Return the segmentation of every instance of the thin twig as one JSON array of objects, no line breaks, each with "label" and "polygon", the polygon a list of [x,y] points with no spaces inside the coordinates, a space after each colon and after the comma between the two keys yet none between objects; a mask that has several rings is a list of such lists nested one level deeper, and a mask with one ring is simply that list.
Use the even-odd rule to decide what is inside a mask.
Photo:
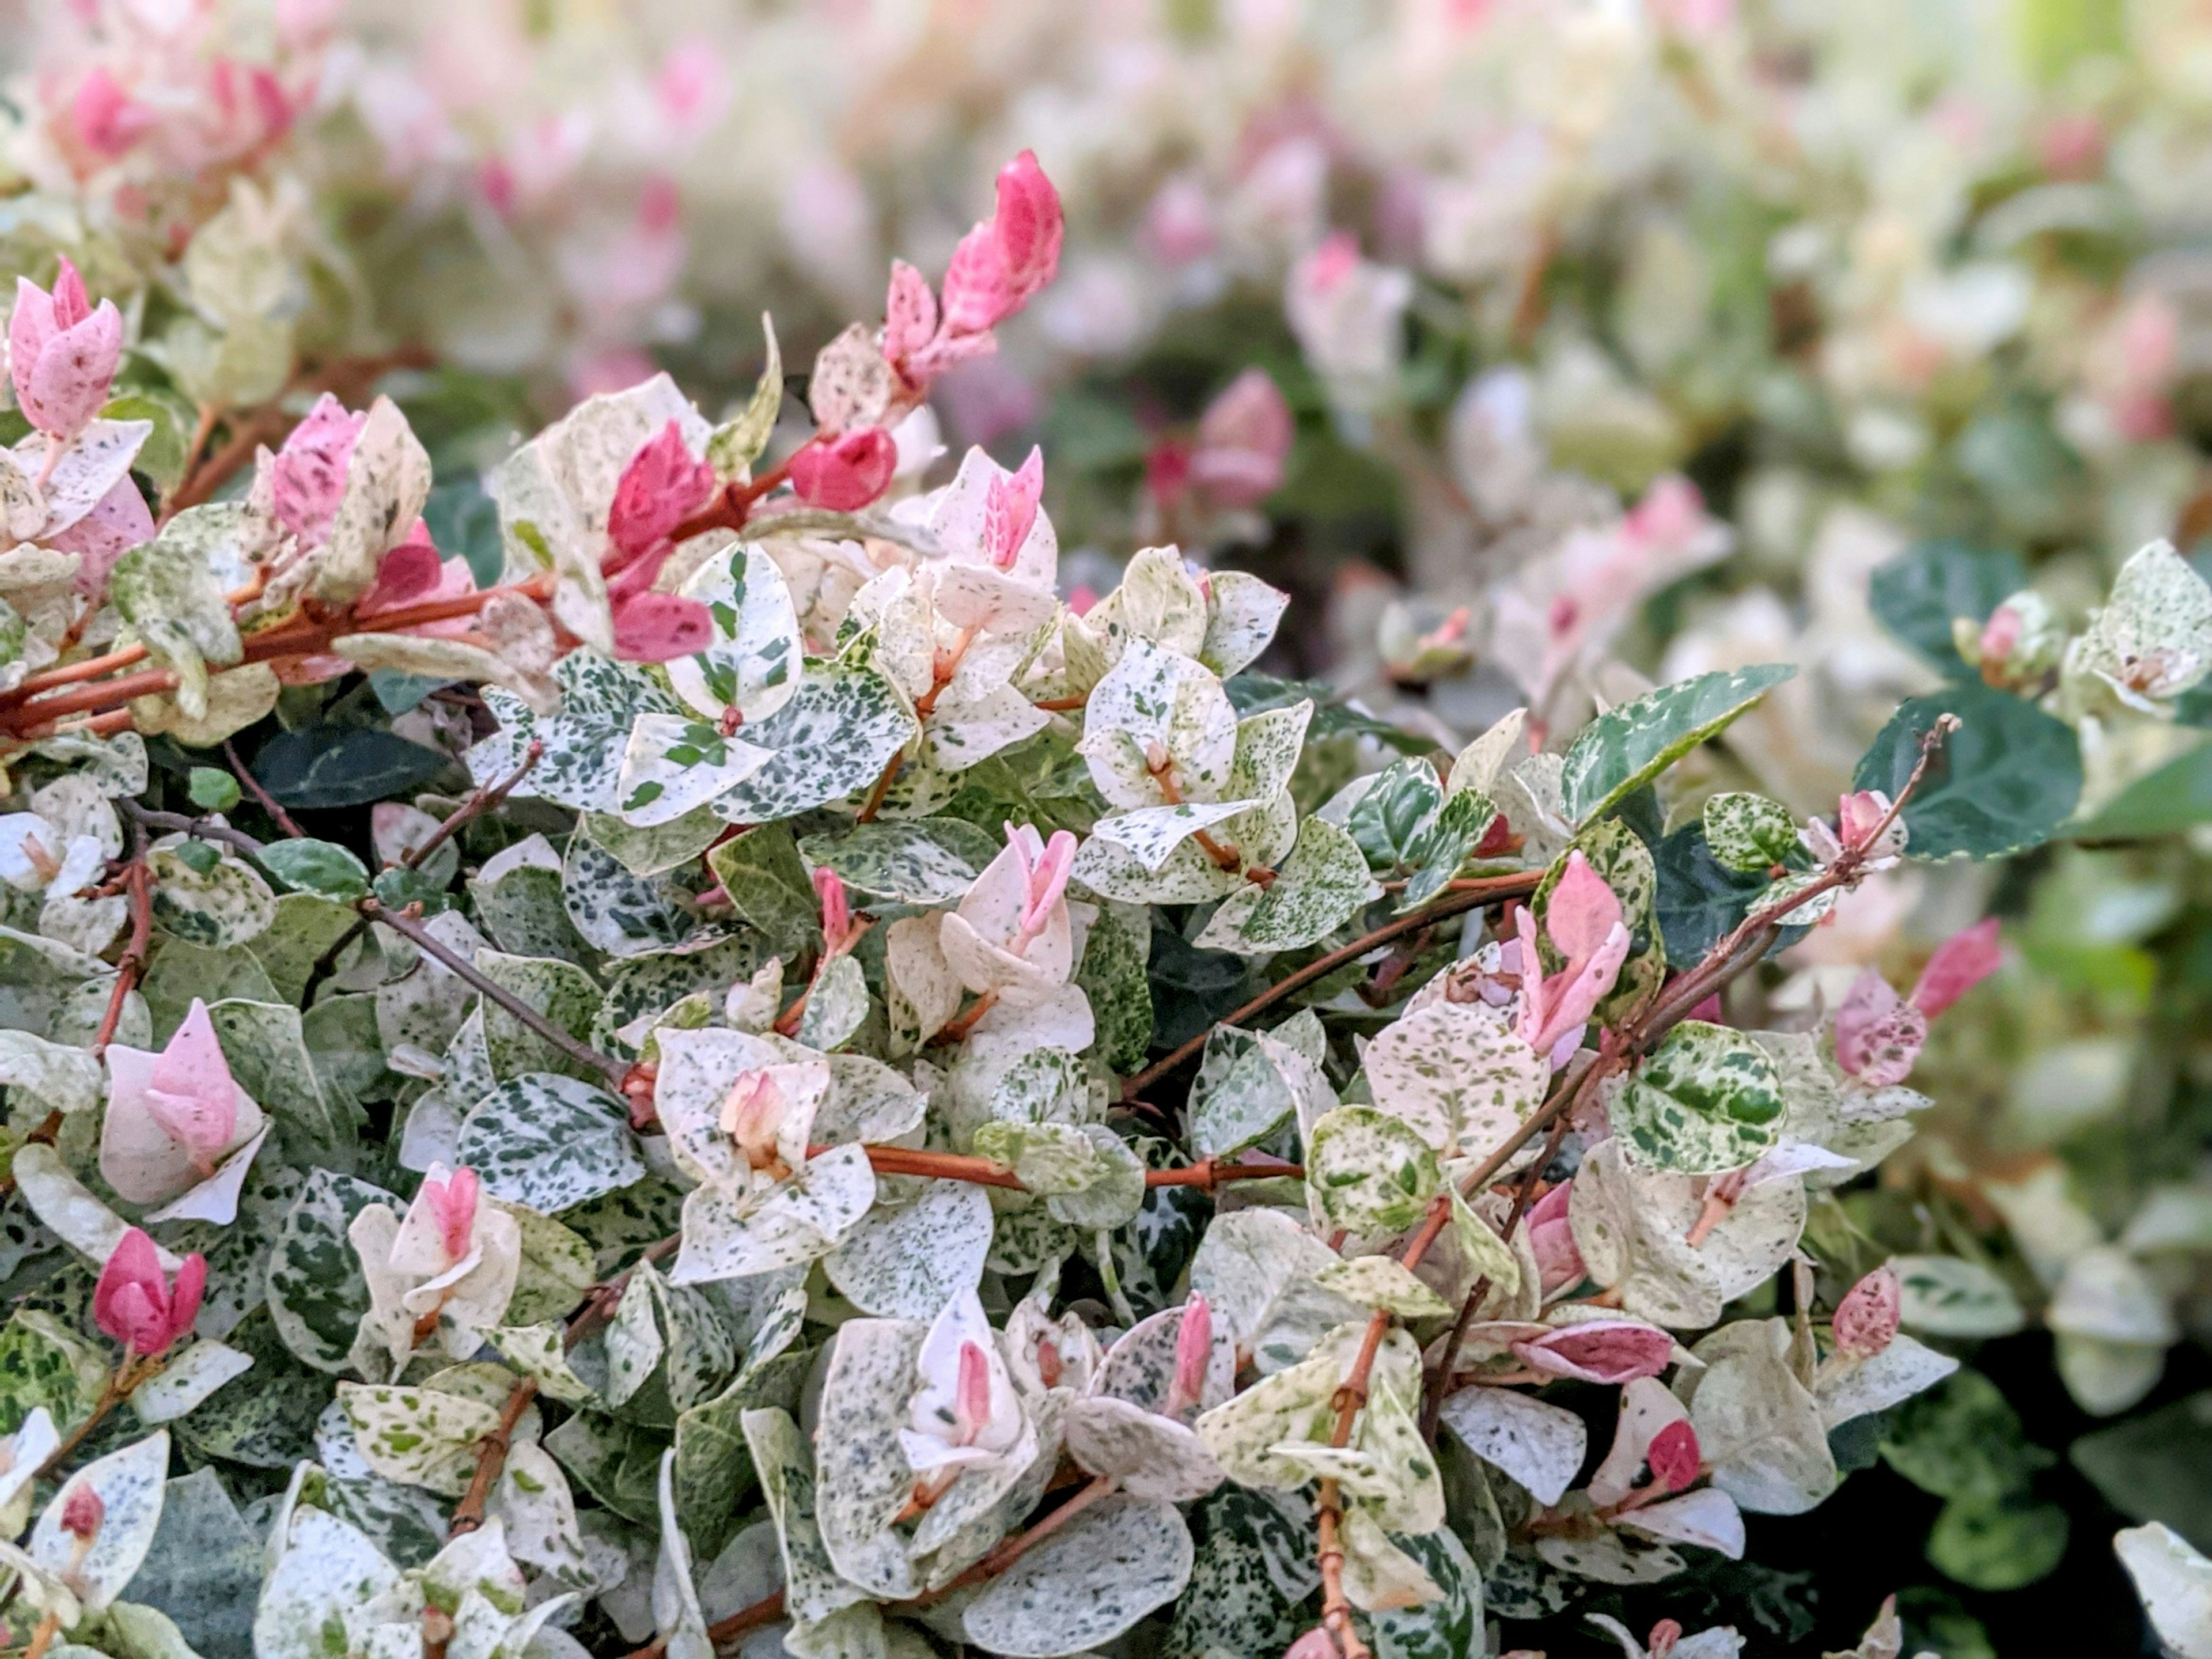
[{"label": "thin twig", "polygon": [[568,1057],[603,1074],[617,1094],[631,1068],[629,1063],[605,1054],[580,1042],[516,994],[484,975],[470,962],[441,941],[416,917],[389,908],[373,896],[360,900],[356,908],[368,920],[393,928],[488,1000],[497,1005]]},{"label": "thin twig", "polygon": [[59,1629],[59,1613],[50,1611],[44,1614],[35,1629],[23,1659],[43,1659]]},{"label": "thin twig", "polygon": [[526,776],[543,756],[544,746],[541,739],[532,738],[526,746],[524,758],[514,772],[494,785],[473,791],[422,843],[404,854],[400,861],[401,867],[416,869],[434,852],[472,820],[498,808]]},{"label": "thin twig", "polygon": [[1531,872],[1455,884],[1455,890],[1417,910],[1394,920],[1291,974],[1125,1082],[1121,1098],[1128,1101],[1202,1051],[1214,1025],[1243,1025],[1292,994],[1376,949],[1441,920],[1506,899],[1532,894],[1544,872]]},{"label": "thin twig", "polygon": [[478,1443],[477,1463],[470,1485],[452,1515],[447,1534],[448,1540],[481,1527],[490,1493],[505,1465],[517,1425],[538,1391],[536,1378],[524,1376],[514,1384],[494,1430]]},{"label": "thin twig", "polygon": [[305,839],[305,833],[282,805],[266,789],[240,757],[232,741],[226,738],[222,747],[233,773],[255,800],[289,838]]}]

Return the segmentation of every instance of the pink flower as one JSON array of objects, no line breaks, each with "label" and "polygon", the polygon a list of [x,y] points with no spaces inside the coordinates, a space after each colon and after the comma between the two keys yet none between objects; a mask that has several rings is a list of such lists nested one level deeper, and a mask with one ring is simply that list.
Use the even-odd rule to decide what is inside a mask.
[{"label": "pink flower", "polygon": [[1683,1634],[1683,1627],[1678,1621],[1670,1618],[1659,1620],[1652,1628],[1645,1644],[1648,1659],[1671,1659]]},{"label": "pink flower", "polygon": [[70,104],[70,117],[79,143],[91,154],[106,161],[117,160],[157,124],[155,111],[132,99],[105,67],[95,65],[81,83]]},{"label": "pink flower", "polygon": [[997,182],[997,211],[992,220],[972,229],[956,249],[944,280],[942,309],[945,327],[957,334],[980,334],[1020,311],[1056,274],[1065,227],[1060,198],[1031,151],[1024,150],[1000,171]]},{"label": "pink flower", "polygon": [[1701,1470],[1701,1448],[1695,1430],[1686,1419],[1667,1424],[1652,1437],[1645,1455],[1656,1484],[1666,1493],[1683,1491],[1696,1481]]},{"label": "pink flower", "polygon": [[1189,458],[1189,481],[1218,505],[1231,509],[1255,507],[1280,486],[1294,434],[1294,422],[1287,403],[1273,380],[1261,368],[1248,368],[1210,403],[1200,422],[1197,447]]},{"label": "pink flower", "polygon": [[1512,1343],[1510,1350],[1531,1369],[1550,1376],[1618,1386],[1639,1377],[1656,1376],[1671,1361],[1673,1338],[1663,1329],[1628,1320],[1600,1320],[1558,1328],[1540,1338]]},{"label": "pink flower", "polygon": [[96,415],[107,398],[122,348],[122,319],[112,301],[104,301],[93,308],[76,266],[64,257],[51,295],[23,276],[17,279],[16,301],[9,329],[12,377],[21,410],[34,428],[57,441],[71,441]]},{"label": "pink flower", "polygon": [[1621,532],[1629,548],[1646,556],[1678,553],[1688,548],[1711,530],[1712,522],[1706,514],[1701,494],[1692,482],[1678,474],[1667,474],[1653,483],[1641,501],[1625,515]]},{"label": "pink flower", "polygon": [[1579,1034],[1600,1001],[1612,988],[1632,943],[1617,897],[1578,850],[1572,854],[1548,901],[1544,926],[1552,943],[1567,959],[1563,971],[1547,976],[1541,974],[1536,920],[1529,906],[1516,911],[1523,978],[1519,1028],[1523,1039],[1560,1065],[1579,1043]]},{"label": "pink flower", "polygon": [[307,548],[326,543],[334,516],[345,487],[350,455],[368,417],[367,412],[349,412],[334,395],[325,392],[288,436],[270,465],[273,509],[279,521]]},{"label": "pink flower", "polygon": [[878,426],[854,429],[834,439],[817,439],[801,448],[790,461],[790,478],[798,495],[811,506],[839,512],[854,512],[878,499],[890,485],[896,466],[897,446],[889,432]]},{"label": "pink flower", "polygon": [[1937,1017],[2002,964],[1998,919],[1990,916],[1951,937],[1933,953],[1910,994],[1909,1001],[1930,1020]]},{"label": "pink flower", "polygon": [[1205,1378],[1212,1352],[1212,1324],[1209,1303],[1202,1294],[1194,1291],[1187,1303],[1177,1328],[1173,1376],[1162,1414],[1176,1418],[1202,1399]]},{"label": "pink flower", "polygon": [[811,873],[811,882],[819,902],[826,954],[835,956],[848,944],[854,932],[849,899],[842,880],[830,866],[817,866]]},{"label": "pink flower", "polygon": [[461,1261],[470,1252],[480,1190],[478,1179],[473,1169],[463,1165],[442,1179],[431,1175],[422,1182],[418,1195],[428,1205],[450,1266]]},{"label": "pink flower", "polygon": [[196,999],[165,1048],[159,1054],[117,1043],[106,1050],[111,1084],[100,1157],[101,1176],[119,1196],[136,1204],[164,1204],[222,1176],[227,1188],[210,1187],[205,1218],[228,1223],[235,1213],[236,1188],[242,1182],[246,1161],[231,1156],[263,1132],[263,1114],[233,1079],[204,1003]]},{"label": "pink flower", "polygon": [[129,1354],[155,1356],[164,1352],[191,1328],[200,1308],[207,1275],[206,1258],[197,1253],[185,1257],[172,1285],[162,1271],[155,1242],[142,1229],[129,1228],[105,1265],[94,1290],[94,1315],[99,1328],[122,1344]]},{"label": "pink flower", "polygon": [[1880,1089],[1900,1084],[1909,1075],[1928,1035],[1927,1016],[1914,1004],[1900,998],[1875,969],[1867,969],[1854,982],[1837,1013],[1835,1050],[1838,1066],[1870,1088]]},{"label": "pink flower", "polygon": [[1587,1267],[1580,1255],[1568,1220],[1573,1184],[1568,1181],[1551,1188],[1529,1210],[1526,1218],[1530,1245],[1539,1267],[1540,1289],[1546,1293],[1581,1282],[1587,1275]]},{"label": "pink flower", "polygon": [[1334,1638],[1325,1626],[1317,1626],[1308,1630],[1293,1642],[1283,1655],[1283,1659],[1339,1659],[1339,1650]]},{"label": "pink flower", "polygon": [[764,1068],[741,1073],[723,1102],[720,1125],[745,1154],[750,1169],[774,1170],[783,1163],[776,1146],[789,1105],[773,1071]]},{"label": "pink flower", "polygon": [[88,1542],[96,1537],[104,1523],[106,1510],[104,1499],[89,1480],[81,1480],[70,1489],[61,1516],[62,1529]]},{"label": "pink flower", "polygon": [[1901,1283],[1893,1268],[1886,1265],[1865,1275],[1844,1297],[1834,1310],[1832,1330],[1837,1352],[1850,1358],[1868,1358],[1884,1352],[1897,1334],[1901,1317]]}]

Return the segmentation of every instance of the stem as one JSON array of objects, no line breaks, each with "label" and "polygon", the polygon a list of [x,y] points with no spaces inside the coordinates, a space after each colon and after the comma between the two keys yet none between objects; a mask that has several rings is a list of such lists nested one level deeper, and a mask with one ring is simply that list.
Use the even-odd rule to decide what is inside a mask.
[{"label": "stem", "polygon": [[117,978],[91,1048],[96,1057],[102,1056],[112,1041],[131,992],[144,968],[150,949],[152,921],[151,909],[151,873],[144,860],[145,836],[143,827],[137,831],[137,848],[124,875],[131,915],[131,933],[125,950],[117,964]]},{"label": "stem", "polygon": [[981,1582],[1005,1571],[1026,1553],[1095,1503],[1113,1492],[1119,1484],[1116,1477],[1103,1475],[1094,1478],[1067,1501],[1019,1534],[1003,1541],[940,1590],[916,1599],[916,1605],[928,1605],[962,1588]]},{"label": "stem", "polygon": [[[1387,923],[1292,973],[1212,1024],[1243,1025],[1269,1008],[1349,963],[1401,937],[1440,921],[1507,898],[1524,896],[1534,891],[1543,872],[1532,872],[1452,884],[1454,890],[1419,909]],[[1127,1102],[1201,1052],[1213,1028],[1209,1028],[1127,1080],[1121,1097]]]},{"label": "stem", "polygon": [[416,869],[434,852],[467,823],[501,805],[534,767],[544,754],[544,741],[533,738],[527,745],[526,755],[515,771],[493,786],[476,790],[419,845],[405,854],[399,861],[402,868]]},{"label": "stem", "polygon": [[1000,993],[994,988],[979,995],[968,1009],[939,1029],[929,1040],[931,1046],[946,1046],[963,1040],[972,1030],[998,1003]]},{"label": "stem", "polygon": [[[785,1592],[780,1589],[764,1599],[707,1626],[709,1640],[717,1646],[783,1617]],[[623,1659],[659,1659],[666,1649],[665,1637],[657,1638],[625,1656]]]},{"label": "stem", "polygon": [[856,816],[856,823],[873,823],[887,796],[888,791],[903,765],[904,751],[902,748],[892,756],[878,778],[863,805]]},{"label": "stem", "polygon": [[497,1427],[479,1443],[477,1465],[468,1489],[453,1512],[447,1534],[448,1540],[482,1526],[487,1501],[510,1450],[515,1428],[538,1391],[537,1380],[526,1376],[515,1382],[498,1419]]},{"label": "stem", "polygon": [[678,524],[671,533],[671,540],[678,544],[691,538],[717,528],[742,530],[749,519],[751,507],[786,481],[789,471],[788,459],[747,483],[726,485],[697,513]]},{"label": "stem", "polygon": [[603,1074],[617,1094],[630,1070],[629,1063],[600,1053],[571,1036],[514,994],[486,977],[470,963],[435,938],[415,916],[387,908],[374,896],[360,900],[356,907],[367,920],[390,927],[436,960],[483,996],[497,1005],[571,1059]]},{"label": "stem", "polygon": [[25,1655],[25,1659],[43,1659],[59,1628],[59,1613],[50,1611],[43,1616],[35,1629]]},{"label": "stem", "polygon": [[111,1375],[89,1413],[58,1444],[37,1471],[37,1479],[45,1480],[59,1468],[106,1418],[133,1392],[140,1382],[155,1374],[158,1367],[133,1374],[141,1357],[126,1350],[121,1366]]},{"label": "stem", "polygon": [[233,773],[251,795],[288,838],[304,839],[304,833],[283,805],[274,799],[241,761],[232,741],[227,738],[222,744],[223,751]]}]

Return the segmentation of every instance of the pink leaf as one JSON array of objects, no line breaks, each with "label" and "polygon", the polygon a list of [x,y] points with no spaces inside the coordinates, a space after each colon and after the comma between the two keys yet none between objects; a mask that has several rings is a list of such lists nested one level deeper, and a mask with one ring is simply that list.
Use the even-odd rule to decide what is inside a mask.
[{"label": "pink leaf", "polygon": [[1201,1400],[1206,1373],[1212,1351],[1211,1307],[1203,1294],[1192,1292],[1178,1325],[1173,1376],[1164,1413],[1172,1417]]},{"label": "pink leaf", "polygon": [[157,123],[155,111],[131,98],[105,67],[96,65],[80,84],[70,103],[70,118],[80,143],[93,154],[108,161],[119,158]]},{"label": "pink leaf", "polygon": [[16,306],[9,324],[10,368],[20,407],[34,428],[58,439],[73,438],[106,403],[122,346],[122,319],[111,301],[92,308],[76,267],[64,258],[51,295],[19,276]]},{"label": "pink leaf", "polygon": [[187,1014],[149,1070],[144,1097],[144,1107],[155,1121],[199,1164],[210,1164],[236,1137],[239,1095],[204,1001],[195,998]]},{"label": "pink leaf", "polygon": [[1569,1221],[1572,1182],[1568,1181],[1551,1188],[1529,1211],[1527,1218],[1530,1246],[1539,1267],[1540,1288],[1547,1292],[1578,1283],[1587,1276],[1587,1267],[1578,1251]]},{"label": "pink leaf", "polygon": [[612,619],[617,657],[623,661],[662,662],[699,653],[713,642],[713,623],[710,611],[700,601],[676,595],[648,592],[635,595],[614,610]]},{"label": "pink leaf", "polygon": [[1042,461],[1041,449],[1034,446],[1018,471],[992,479],[986,495],[984,533],[985,550],[996,568],[1012,570],[1034,524],[1042,489]]},{"label": "pink leaf", "polygon": [[172,1288],[162,1271],[155,1243],[143,1230],[131,1226],[126,1231],[104,1266],[94,1293],[94,1316],[99,1328],[133,1353],[153,1356],[163,1352],[195,1321],[204,1291],[207,1262],[201,1254],[186,1256]]},{"label": "pink leaf", "polygon": [[708,499],[716,485],[713,468],[690,454],[678,422],[672,419],[633,456],[622,474],[609,514],[608,529],[616,552],[606,562],[616,569],[648,554]]},{"label": "pink leaf", "polygon": [[1870,1088],[1885,1088],[1902,1082],[1911,1072],[1927,1036],[1927,1018],[1916,1006],[1901,999],[1877,972],[1869,968],[1859,975],[1837,1012],[1836,1054],[1838,1065]]},{"label": "pink leaf", "polygon": [[1942,1014],[1974,986],[1995,972],[2002,963],[1998,920],[1990,916],[1950,938],[1934,952],[1909,996],[1909,1001],[1930,1020]]},{"label": "pink leaf", "polygon": [[1667,1492],[1682,1492],[1698,1479],[1701,1467],[1701,1447],[1694,1429],[1687,1419],[1668,1423],[1654,1435],[1647,1449],[1646,1461],[1656,1481]]},{"label": "pink leaf", "polygon": [[287,438],[270,464],[273,508],[279,521],[308,547],[324,544],[345,486],[350,455],[368,418],[366,412],[350,413],[334,395],[325,392]]},{"label": "pink leaf", "polygon": [[58,533],[45,538],[45,544],[56,550],[79,554],[82,562],[73,584],[79,593],[94,599],[104,592],[108,574],[122,554],[155,537],[155,520],[135,482],[127,475],[117,482],[85,517]]},{"label": "pink leaf", "polygon": [[1540,1339],[1511,1344],[1511,1351],[1532,1369],[1547,1375],[1617,1386],[1639,1377],[1655,1376],[1670,1363],[1674,1339],[1663,1329],[1631,1321],[1601,1320],[1559,1328]]},{"label": "pink leaf", "polygon": [[817,440],[800,449],[790,462],[790,476],[795,490],[809,505],[833,511],[854,512],[878,498],[890,485],[897,461],[896,445],[889,432],[872,426],[848,432],[831,441]]},{"label": "pink leaf", "polygon": [[1545,921],[1549,937],[1572,965],[1583,963],[1596,954],[1623,916],[1620,900],[1578,850],[1570,854],[1565,866],[1547,902]]},{"label": "pink leaf", "polygon": [[479,1180],[474,1170],[464,1165],[442,1180],[428,1176],[422,1183],[421,1191],[438,1224],[441,1238],[449,1263],[458,1263],[468,1255],[479,1200]]},{"label": "pink leaf", "polygon": [[380,560],[374,584],[359,603],[363,615],[409,605],[435,592],[445,574],[444,560],[429,540],[427,527],[418,519],[408,539],[388,550]]},{"label": "pink leaf", "polygon": [[904,262],[894,260],[885,303],[886,316],[882,347],[884,360],[902,369],[913,356],[927,346],[938,327],[937,301],[927,282],[916,269]]},{"label": "pink leaf", "polygon": [[1885,1351],[1897,1334],[1901,1317],[1901,1284],[1894,1269],[1886,1264],[1864,1276],[1840,1301],[1833,1315],[1832,1331],[1838,1352],[1850,1358],[1867,1358]]},{"label": "pink leaf", "polygon": [[1294,434],[1294,422],[1287,403],[1272,379],[1262,369],[1249,368],[1209,404],[1200,422],[1197,447],[1189,461],[1190,477],[1219,505],[1230,507],[1253,507],[1279,487]]},{"label": "pink leaf", "polygon": [[849,898],[842,881],[835,870],[825,865],[815,866],[811,879],[820,906],[823,934],[829,948],[833,953],[842,943],[852,928]]}]

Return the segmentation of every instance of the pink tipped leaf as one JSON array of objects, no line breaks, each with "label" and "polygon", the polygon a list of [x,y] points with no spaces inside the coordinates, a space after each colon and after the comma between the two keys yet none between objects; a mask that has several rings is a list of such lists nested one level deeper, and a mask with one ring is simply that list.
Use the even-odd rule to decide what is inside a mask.
[{"label": "pink tipped leaf", "polygon": [[325,392],[292,431],[271,461],[272,507],[279,521],[308,547],[325,544],[345,486],[350,456],[368,416],[347,410],[334,395]]},{"label": "pink tipped leaf", "polygon": [[441,1239],[449,1263],[460,1261],[469,1252],[480,1195],[479,1180],[473,1169],[464,1165],[443,1179],[426,1178],[421,1190],[438,1224]]},{"label": "pink tipped leaf", "polygon": [[1836,1058],[1840,1067],[1869,1088],[1885,1088],[1901,1083],[1909,1075],[1927,1036],[1927,1018],[1918,1007],[1899,997],[1879,973],[1869,968],[1858,975],[1837,1012]]},{"label": "pink tipped leaf", "polygon": [[1211,1359],[1212,1346],[1212,1323],[1210,1305],[1202,1293],[1192,1292],[1178,1325],[1173,1375],[1165,1407],[1165,1415],[1176,1416],[1202,1400],[1206,1374]]},{"label": "pink tipped leaf", "polygon": [[1697,1432],[1687,1419],[1668,1423],[1654,1435],[1647,1449],[1646,1461],[1656,1483],[1668,1493],[1681,1492],[1695,1482],[1700,1474],[1702,1454]]},{"label": "pink tipped leaf", "polygon": [[993,479],[986,494],[984,544],[993,566],[1001,570],[1012,570],[1034,524],[1042,495],[1043,463],[1040,448],[1034,446],[1018,471]]},{"label": "pink tipped leaf", "polygon": [[674,530],[708,501],[717,483],[712,466],[690,454],[678,423],[672,419],[633,455],[621,476],[609,514],[608,531],[615,551],[607,562],[617,568],[646,556],[670,537]]},{"label": "pink tipped leaf", "polygon": [[1951,937],[1934,952],[1909,996],[1909,1001],[1930,1020],[1942,1014],[1975,986],[1995,972],[2002,963],[1998,919],[1990,916]]},{"label": "pink tipped leaf", "polygon": [[831,511],[854,512],[877,500],[890,485],[896,466],[897,446],[890,433],[876,426],[849,431],[832,440],[817,439],[801,448],[790,461],[790,477],[795,491],[809,505]]},{"label": "pink tipped leaf", "polygon": [[617,658],[625,661],[657,663],[697,653],[713,643],[714,633],[712,614],[702,602],[678,595],[650,592],[636,594],[614,609],[612,619]]},{"label": "pink tipped leaf", "polygon": [[1640,1377],[1655,1376],[1670,1363],[1674,1342],[1665,1330],[1630,1320],[1605,1320],[1561,1328],[1537,1339],[1511,1344],[1511,1351],[1530,1368],[1546,1375],[1616,1386]]},{"label": "pink tipped leaf", "polygon": [[238,1091],[204,1001],[195,998],[185,1018],[150,1068],[144,1098],[147,1111],[167,1133],[187,1151],[197,1165],[206,1170],[237,1136]]},{"label": "pink tipped leaf", "polygon": [[1901,1319],[1901,1282],[1893,1268],[1886,1264],[1864,1276],[1844,1297],[1834,1312],[1832,1329],[1837,1352],[1852,1358],[1868,1358],[1884,1352],[1896,1336]]}]

